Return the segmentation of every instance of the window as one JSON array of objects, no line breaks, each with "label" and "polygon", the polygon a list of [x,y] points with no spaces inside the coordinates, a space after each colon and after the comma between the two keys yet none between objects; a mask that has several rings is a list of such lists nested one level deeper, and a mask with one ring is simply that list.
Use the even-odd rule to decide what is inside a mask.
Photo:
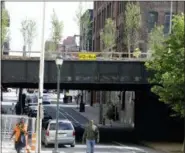
[{"label": "window", "polygon": [[151,31],[155,26],[157,24],[158,18],[158,12],[149,12],[148,17],[148,32],[152,32]]},{"label": "window", "polygon": [[51,104],[50,101],[43,101],[43,105],[50,104]]},{"label": "window", "polygon": [[111,3],[109,3],[107,9],[107,18],[110,18],[111,16]]},{"label": "window", "polygon": [[169,33],[170,23],[170,12],[166,12],[168,13],[165,13],[164,22],[164,34],[168,34]]},{"label": "window", "polygon": [[[73,130],[72,125],[69,123],[59,122],[59,126],[58,130]],[[50,130],[56,130],[56,123],[51,123],[50,126]]]}]

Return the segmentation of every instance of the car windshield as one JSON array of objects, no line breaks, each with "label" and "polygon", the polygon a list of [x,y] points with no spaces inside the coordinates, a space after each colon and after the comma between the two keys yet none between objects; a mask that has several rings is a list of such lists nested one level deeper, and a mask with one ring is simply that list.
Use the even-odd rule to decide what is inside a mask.
[{"label": "car windshield", "polygon": [[[73,128],[71,124],[69,123],[63,122],[59,122],[59,126],[58,130],[73,130]],[[51,123],[50,126],[50,130],[56,130],[56,123]]]}]

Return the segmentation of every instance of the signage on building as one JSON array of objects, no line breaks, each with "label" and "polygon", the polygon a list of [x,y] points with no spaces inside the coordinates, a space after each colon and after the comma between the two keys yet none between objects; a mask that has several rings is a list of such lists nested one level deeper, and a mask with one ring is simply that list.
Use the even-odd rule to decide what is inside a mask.
[{"label": "signage on building", "polygon": [[78,53],[78,58],[81,60],[96,60],[96,54],[94,53]]}]

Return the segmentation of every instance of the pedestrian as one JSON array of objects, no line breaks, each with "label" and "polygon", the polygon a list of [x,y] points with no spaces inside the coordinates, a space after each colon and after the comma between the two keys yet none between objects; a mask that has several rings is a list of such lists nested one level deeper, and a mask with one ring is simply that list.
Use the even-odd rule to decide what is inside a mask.
[{"label": "pedestrian", "polygon": [[27,142],[26,138],[27,132],[27,127],[25,123],[24,124],[24,120],[25,119],[21,118],[19,123],[17,123],[12,134],[10,139],[12,139],[12,138],[15,134],[15,144],[14,142],[15,146],[15,149],[17,153],[21,153],[21,150],[25,147],[27,143],[26,140]]},{"label": "pedestrian", "polygon": [[12,104],[11,111],[13,115],[15,111],[15,106],[13,102]]},{"label": "pedestrian", "polygon": [[85,129],[82,140],[83,144],[86,140],[87,149],[87,153],[94,153],[95,143],[99,143],[99,131],[97,126],[95,125],[93,120],[91,120]]}]

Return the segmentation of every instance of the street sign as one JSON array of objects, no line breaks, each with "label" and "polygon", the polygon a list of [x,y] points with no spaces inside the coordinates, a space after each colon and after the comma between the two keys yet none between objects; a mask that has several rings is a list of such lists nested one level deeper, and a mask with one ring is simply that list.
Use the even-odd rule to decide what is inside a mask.
[{"label": "street sign", "polygon": [[96,54],[94,53],[78,53],[78,58],[81,60],[96,60]]}]

